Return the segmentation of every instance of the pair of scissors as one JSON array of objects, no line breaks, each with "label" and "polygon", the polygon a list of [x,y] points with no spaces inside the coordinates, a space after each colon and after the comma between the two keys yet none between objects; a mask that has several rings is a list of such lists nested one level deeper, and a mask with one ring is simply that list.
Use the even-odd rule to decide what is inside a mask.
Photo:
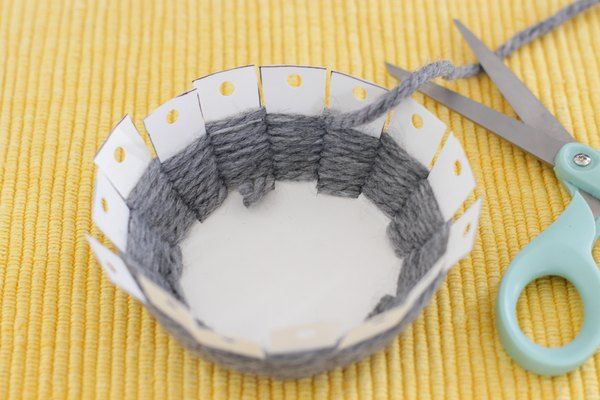
[{"label": "pair of scissors", "polygon": [[[420,91],[535,156],[546,163],[554,166],[555,175],[568,188],[574,199],[559,218],[520,252],[510,264],[501,282],[496,303],[496,321],[500,340],[507,353],[525,369],[543,375],[559,375],[577,368],[595,353],[600,345],[600,272],[592,256],[593,247],[600,234],[600,152],[582,143],[578,143],[502,61],[459,21],[454,21],[483,68],[519,116],[521,121],[516,120],[441,86],[431,83],[421,86]],[[580,332],[574,340],[564,346],[556,348],[543,347],[530,340],[519,327],[516,315],[516,304],[521,293],[528,284],[538,278],[549,275],[560,276],[571,282],[580,294],[584,308],[584,321]],[[404,79],[411,73],[388,63],[388,72],[399,80]]]}]

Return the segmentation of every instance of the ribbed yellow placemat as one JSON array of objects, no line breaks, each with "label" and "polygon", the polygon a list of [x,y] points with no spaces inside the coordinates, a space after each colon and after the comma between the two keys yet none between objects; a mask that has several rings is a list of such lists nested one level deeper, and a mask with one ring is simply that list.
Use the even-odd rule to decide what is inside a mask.
[{"label": "ribbed yellow placemat", "polygon": [[[424,103],[458,135],[472,163],[485,202],[477,244],[471,256],[454,269],[423,315],[385,350],[360,363],[306,380],[282,382],[234,373],[199,360],[181,348],[140,305],[109,284],[91,254],[83,235],[92,229],[90,210],[94,169],[92,159],[101,142],[124,113],[131,113],[140,129],[142,118],[158,105],[190,87],[192,79],[214,71],[245,64],[293,63],[329,66],[391,87],[394,83],[384,72],[385,59],[411,69],[438,58],[448,58],[460,63],[474,60],[451,22],[456,16],[493,47],[516,31],[553,13],[570,0],[504,1],[449,0],[405,1],[181,1],[65,0],[61,1],[1,0],[0,11],[0,399],[39,398],[77,398],[326,399],[437,399],[480,398],[591,399],[600,397],[600,354],[572,374],[550,379],[527,373],[510,361],[498,342],[493,306],[501,274],[518,251],[558,216],[570,198],[559,186],[550,168],[428,99]],[[600,148],[600,8],[595,8],[515,54],[508,63],[579,140]],[[558,346],[574,336],[583,316],[576,292],[562,280],[544,279],[529,287],[518,307],[523,328],[539,342]],[[464,94],[510,114],[511,110],[487,78],[479,77],[449,85]]]}]

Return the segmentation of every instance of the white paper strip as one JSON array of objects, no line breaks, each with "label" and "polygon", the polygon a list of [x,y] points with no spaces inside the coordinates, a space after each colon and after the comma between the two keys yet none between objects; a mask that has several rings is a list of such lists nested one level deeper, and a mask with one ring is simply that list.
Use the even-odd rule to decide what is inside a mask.
[{"label": "white paper strip", "polygon": [[148,300],[148,302],[157,308],[171,319],[186,329],[186,331],[191,332],[198,324],[187,306],[179,301],[173,296],[167,292],[148,278],[141,274],[140,274],[138,278],[140,285]]},{"label": "white paper strip", "polygon": [[204,121],[200,108],[198,96],[194,89],[170,100],[159,107],[145,118],[144,124],[149,135],[158,157],[162,162],[181,151],[196,139],[200,137],[206,133]]},{"label": "white paper strip", "polygon": [[346,348],[382,333],[393,327],[399,323],[406,313],[407,309],[406,307],[396,307],[368,319],[364,323],[350,331],[346,334],[340,343],[340,348]]},{"label": "white paper strip", "polygon": [[453,134],[450,134],[435,164],[432,169],[428,178],[441,210],[442,214],[446,220],[450,220],[475,187],[475,180],[467,158],[459,142]]},{"label": "white paper strip", "polygon": [[107,176],[123,198],[127,198],[145,171],[152,158],[148,149],[129,116],[125,116],[113,130],[98,152],[94,160],[99,169]]},{"label": "white paper strip", "polygon": [[264,66],[260,67],[261,79],[263,90],[264,102],[267,113],[281,113],[307,115],[318,115],[322,114],[325,104],[326,80],[327,76],[325,68],[315,67],[285,66]]},{"label": "white paper strip", "polygon": [[446,252],[447,268],[451,268],[455,264],[471,252],[476,238],[476,233],[483,200],[478,199],[461,217],[454,221],[450,229],[450,234]]},{"label": "white paper strip", "polygon": [[88,235],[87,238],[90,245],[98,261],[109,278],[116,286],[128,293],[138,300],[142,302],[146,300],[137,283],[129,271],[123,260],[116,254],[111,251],[94,238]]},{"label": "white paper strip", "polygon": [[[384,94],[387,90],[379,86],[345,74],[335,71],[331,73],[330,92],[330,108],[335,111],[346,112],[357,110],[375,101],[380,95]],[[353,128],[359,131],[374,137],[378,137],[381,135],[386,118],[386,114],[370,123]]]},{"label": "white paper strip", "polygon": [[125,202],[106,176],[99,170],[96,175],[94,202],[92,210],[92,218],[94,222],[102,231],[122,252],[126,252],[127,237],[129,217],[129,209]]},{"label": "white paper strip", "polygon": [[198,342],[206,346],[221,350],[227,351],[233,353],[259,359],[265,359],[265,352],[255,343],[249,341],[237,339],[233,339],[222,336],[208,329],[198,327],[191,332],[192,334]]},{"label": "white paper strip", "polygon": [[422,164],[428,168],[438,148],[446,129],[445,125],[424,107],[412,99],[408,98],[398,105],[393,111],[392,117],[388,129],[388,133],[401,147]]},{"label": "white paper strip", "polygon": [[205,121],[209,122],[230,117],[236,114],[255,109],[260,107],[260,103],[256,70],[254,65],[250,65],[212,74],[194,81],[194,87],[197,89],[202,111]]}]

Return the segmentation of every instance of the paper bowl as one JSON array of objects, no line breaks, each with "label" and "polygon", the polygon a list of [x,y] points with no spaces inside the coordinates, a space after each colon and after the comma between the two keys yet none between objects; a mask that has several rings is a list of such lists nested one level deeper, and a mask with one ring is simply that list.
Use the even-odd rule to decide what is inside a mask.
[{"label": "paper bowl", "polygon": [[[344,74],[315,67],[287,66],[247,66],[210,75],[194,82],[194,89],[164,103],[143,121],[158,157],[154,160],[130,118],[126,116],[114,129],[95,157],[98,170],[93,208],[93,221],[118,250],[118,255],[105,247],[96,239],[89,237],[92,249],[110,279],[144,305],[185,347],[212,361],[237,370],[283,378],[299,378],[351,363],[383,347],[418,315],[443,280],[449,269],[472,250],[481,202],[472,198],[475,180],[459,142],[438,119],[416,102],[408,98],[388,114],[349,133],[331,131],[325,126],[321,135],[301,123],[272,125],[273,115],[292,114],[317,122],[322,114],[356,110],[374,100],[386,89]],[[269,160],[266,177],[253,175],[247,179],[275,180],[275,189],[246,208],[235,184],[250,160],[256,164],[256,152],[242,151],[256,144],[250,136],[217,146],[222,130],[212,131],[216,121],[231,120],[254,109],[264,112],[264,127],[248,133],[263,135]],[[312,173],[310,157],[290,156],[305,150],[314,155],[314,146],[321,146]],[[410,186],[400,178],[409,169],[416,174]],[[279,134],[286,131],[285,140],[300,150],[289,153]],[[224,165],[222,152],[229,151],[235,165]],[[434,214],[441,220],[432,226],[422,222]],[[313,134],[311,145],[298,145],[296,138],[306,139]],[[347,180],[362,170],[358,185]],[[370,151],[360,149],[363,138]],[[357,170],[354,158],[365,164]]]}]

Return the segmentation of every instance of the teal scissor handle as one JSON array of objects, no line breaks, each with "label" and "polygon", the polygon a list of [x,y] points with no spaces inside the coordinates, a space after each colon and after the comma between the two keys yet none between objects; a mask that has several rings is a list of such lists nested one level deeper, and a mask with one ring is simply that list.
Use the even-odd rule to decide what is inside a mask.
[{"label": "teal scissor handle", "polygon": [[[498,330],[501,342],[509,355],[525,369],[543,375],[559,375],[577,368],[595,353],[600,345],[600,273],[591,254],[596,235],[596,228],[593,216],[586,202],[580,194],[576,193],[570,205],[554,224],[543,232],[518,254],[509,267],[501,282],[496,306]],[[584,309],[584,321],[580,332],[573,341],[559,348],[551,348],[540,346],[529,339],[520,329],[516,316],[516,304],[521,293],[528,284],[538,278],[551,275],[559,276],[568,280],[576,287],[582,300]]]},{"label": "teal scissor handle", "polygon": [[[599,170],[594,164],[595,174],[589,174],[589,170],[583,170],[583,175],[577,166],[570,165],[577,151],[585,150],[587,154],[591,154],[594,162],[600,161],[600,153],[584,145],[577,143],[571,143],[562,148],[556,158],[556,172],[574,195],[573,200],[561,216],[546,230],[537,237],[515,257],[504,276],[500,285],[496,307],[497,319],[500,341],[509,355],[525,369],[543,375],[559,375],[577,368],[594,354],[600,345],[600,272],[592,256],[593,247],[598,236],[600,227],[587,203],[576,188],[582,188],[597,197],[600,184]],[[560,276],[571,282],[576,288],[582,300],[584,309],[584,321],[580,332],[573,341],[561,347],[551,348],[540,346],[529,339],[520,329],[516,315],[516,304],[521,293],[528,284],[538,278],[549,275]]]},{"label": "teal scissor handle", "polygon": [[[577,142],[571,142],[562,147],[555,158],[555,172],[557,177],[566,184],[571,193],[575,192],[579,189],[584,190],[595,197],[600,199],[600,152],[584,144]],[[590,159],[590,164],[584,167],[577,165],[574,161],[576,154],[586,154]]]}]

